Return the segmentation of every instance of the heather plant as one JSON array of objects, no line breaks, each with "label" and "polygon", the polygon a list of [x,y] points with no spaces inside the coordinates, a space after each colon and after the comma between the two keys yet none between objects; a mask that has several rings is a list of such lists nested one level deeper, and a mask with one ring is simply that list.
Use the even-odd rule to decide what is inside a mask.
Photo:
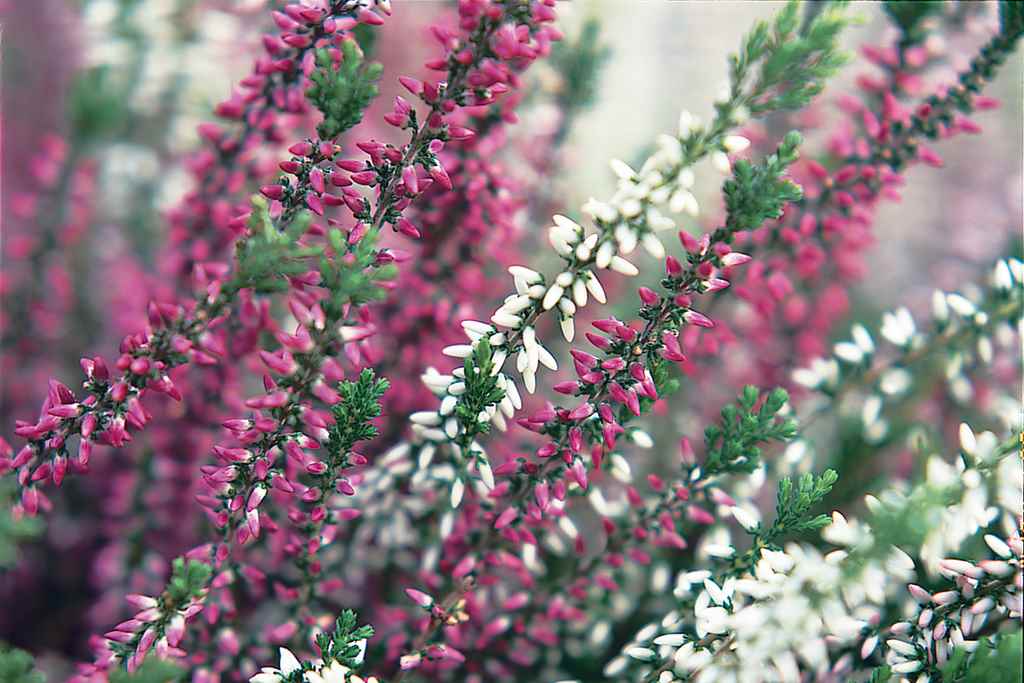
[{"label": "heather plant", "polygon": [[[589,145],[576,128],[600,111],[616,61],[616,25],[584,2],[583,15],[552,0],[460,0],[452,5],[365,0],[306,0],[227,10],[216,2],[154,4],[90,0],[77,8],[93,27],[69,89],[66,133],[38,130],[4,252],[4,415],[17,413],[10,438],[0,436],[0,640],[0,680],[388,683],[403,681],[683,682],[859,681],[923,683],[1019,680],[1024,560],[1021,353],[1024,271],[1019,236],[1000,235],[999,252],[959,264],[955,286],[919,261],[906,266],[916,286],[871,301],[873,243],[903,245],[902,226],[879,207],[924,176],[907,170],[920,162],[962,184],[930,145],[954,146],[997,101],[986,94],[1024,35],[1020,3],[788,2],[737,35],[717,94],[682,86],[673,130],[611,165],[610,194],[573,186],[573,162]],[[182,145],[173,122],[188,121],[188,53],[208,54],[216,33],[253,65]],[[141,178],[127,205],[116,151],[129,140],[166,175],[188,180],[169,201],[159,179]],[[21,379],[51,374],[34,418]],[[850,52],[869,20],[884,24],[882,44]],[[162,72],[151,60],[163,50],[182,57]],[[191,28],[219,20],[231,29],[198,34]],[[872,67],[844,93],[844,73]],[[77,357],[84,377],[73,381],[67,359]],[[969,17],[986,35],[965,38]]]}]

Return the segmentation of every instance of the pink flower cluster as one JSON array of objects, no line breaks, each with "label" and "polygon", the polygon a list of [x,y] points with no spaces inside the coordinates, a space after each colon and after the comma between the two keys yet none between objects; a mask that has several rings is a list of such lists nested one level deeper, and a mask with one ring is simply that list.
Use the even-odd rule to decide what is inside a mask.
[{"label": "pink flower cluster", "polygon": [[[673,135],[662,135],[639,170],[613,159],[617,188],[609,201],[588,200],[577,219],[554,215],[549,258],[529,255],[538,242],[522,219],[557,202],[515,165],[533,159],[543,175],[558,169],[555,151],[515,150],[515,140],[562,144],[565,130],[512,132],[529,100],[531,69],[561,38],[553,0],[462,0],[429,30],[437,51],[411,76],[375,64],[366,35],[389,41],[391,0],[299,0],[271,4],[272,26],[252,69],[198,130],[202,148],[185,161],[193,187],[169,213],[155,272],[125,298],[146,295],[147,305],[101,330],[109,336],[144,315],[144,327],[124,335],[114,356],[83,352],[81,391],[51,378],[37,417],[15,422],[16,447],[0,438],[0,470],[13,524],[56,512],[53,534],[89,545],[87,578],[97,595],[83,621],[72,681],[106,681],[121,667],[134,674],[155,658],[171,661],[192,681],[363,683],[354,661],[386,680],[538,680],[557,673],[585,678],[631,635],[624,632],[664,611],[672,574],[697,562],[722,562],[754,583],[760,552],[784,554],[738,488],[786,474],[786,461],[766,475],[762,447],[798,437],[787,392],[747,389],[737,404],[720,408],[735,384],[788,385],[793,370],[824,353],[860,279],[881,200],[897,199],[910,164],[942,165],[924,139],[980,132],[966,113],[994,107],[974,80],[931,90],[925,77],[940,55],[912,43],[862,53],[883,75],[857,81],[863,97],[840,99],[844,119],[817,157],[748,115],[763,97],[788,95],[786,78],[762,91],[754,74],[780,34],[813,42],[782,19],[771,36],[746,38],[750,64],[733,63],[732,89],[707,126],[684,112]],[[22,303],[26,332],[5,315],[3,373],[21,382],[40,373],[33,344],[43,338],[66,345],[77,301],[68,263],[78,239],[96,221],[98,166],[49,137],[30,167],[39,191],[14,197],[16,224],[4,246],[18,267],[0,273],[0,293]],[[997,607],[986,586],[1019,613],[1019,537],[1009,555],[990,543],[1003,560],[940,566],[957,590],[933,595],[912,584],[911,597],[973,611]],[[1024,277],[1019,261],[1008,258],[983,304],[949,297],[964,329],[926,339],[995,356],[988,334],[1021,306],[1011,287]],[[713,230],[696,234],[669,215],[698,215],[693,169],[705,157],[725,173],[725,213]],[[793,56],[791,77],[814,94],[831,71],[817,62],[834,58],[835,36]],[[959,473],[996,470],[996,438],[969,430]],[[336,651],[325,638],[348,607],[377,631]],[[637,680],[680,681],[646,644],[630,656],[648,666]],[[735,586],[700,570],[698,579],[724,615]],[[402,89],[378,116],[369,105],[382,73]],[[659,646],[713,646],[696,622]],[[742,557],[725,539],[736,523],[755,539]],[[66,193],[63,221],[42,221],[49,195]],[[696,410],[683,413],[670,395],[688,381]],[[670,432],[670,456],[642,455]],[[634,298],[616,277],[646,275]],[[31,414],[10,381],[2,398]],[[653,413],[675,418],[643,429],[638,419]],[[816,26],[845,26],[830,7]],[[643,272],[639,245],[658,265]],[[983,71],[991,56],[983,51],[970,68]],[[567,348],[540,338],[560,330]],[[123,271],[144,276],[146,267],[132,262]],[[557,373],[548,387],[539,365]]]}]

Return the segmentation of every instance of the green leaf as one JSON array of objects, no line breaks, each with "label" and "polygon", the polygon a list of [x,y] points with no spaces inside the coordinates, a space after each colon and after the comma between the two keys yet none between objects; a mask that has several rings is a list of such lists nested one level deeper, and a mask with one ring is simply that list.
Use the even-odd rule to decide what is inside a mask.
[{"label": "green leaf", "polygon": [[44,683],[46,679],[44,675],[35,668],[33,657],[28,653],[22,650],[11,648],[0,642],[0,683]]},{"label": "green leaf", "polygon": [[833,3],[813,16],[805,26],[799,27],[798,2],[791,0],[776,16],[772,22],[759,21],[746,36],[739,52],[730,57],[731,96],[728,101],[716,105],[720,118],[729,119],[735,109],[746,108],[753,115],[762,115],[772,111],[798,109],[804,106],[823,89],[825,80],[833,75],[848,59],[838,48],[838,35],[851,22],[843,13],[841,4]]},{"label": "green leaf", "polygon": [[779,538],[785,535],[819,530],[830,524],[831,516],[823,514],[812,516],[809,513],[832,489],[839,476],[834,470],[829,469],[817,478],[811,473],[805,473],[798,480],[795,486],[791,478],[784,478],[780,483],[777,496],[776,519],[772,526],[761,535],[765,543],[773,543]]},{"label": "green leaf", "polygon": [[312,215],[305,211],[299,212],[289,224],[280,229],[271,218],[267,200],[258,194],[251,198],[252,210],[248,221],[249,235],[237,241],[235,252],[236,268],[233,283],[236,289],[250,288],[260,293],[269,293],[287,290],[289,284],[286,278],[306,272],[310,267],[310,259],[322,253],[322,247],[309,247],[298,244],[298,238],[307,230]]},{"label": "green leaf", "polygon": [[780,414],[789,398],[787,392],[781,388],[770,391],[759,408],[756,407],[762,395],[755,386],[746,386],[735,403],[722,407],[720,423],[705,428],[705,440],[707,455],[703,467],[708,476],[725,473],[753,472],[761,463],[761,445],[773,441],[788,441],[796,435],[797,430],[796,421]]},{"label": "green leaf", "polygon": [[213,570],[211,566],[197,560],[186,560],[182,557],[177,557],[172,564],[172,576],[166,588],[166,593],[175,604],[180,604],[199,596],[208,586]]},{"label": "green leaf", "polygon": [[335,661],[355,671],[362,663],[363,647],[359,643],[370,638],[374,635],[374,627],[367,625],[357,626],[357,614],[351,610],[346,610],[337,618],[334,632],[317,635],[317,643],[322,659],[325,664]]},{"label": "green leaf", "polygon": [[901,31],[901,43],[905,46],[915,45],[924,41],[928,33],[927,19],[941,12],[945,4],[944,2],[928,0],[887,0],[883,4],[883,8],[890,19]]},{"label": "green leaf", "polygon": [[585,21],[578,37],[572,41],[565,40],[555,43],[550,59],[552,66],[562,75],[563,87],[556,97],[562,109],[572,108],[581,109],[590,106],[594,101],[599,83],[600,70],[611,54],[610,49],[599,42],[600,22],[592,16]]},{"label": "green leaf", "polygon": [[17,548],[19,544],[37,536],[42,533],[43,527],[41,520],[33,517],[23,517],[17,520],[10,514],[14,487],[11,479],[4,479],[0,484],[0,569],[12,567],[17,560]]},{"label": "green leaf", "polygon": [[1000,32],[1002,36],[1011,41],[1019,39],[1024,31],[1024,4],[1017,0],[1001,0],[999,6]]},{"label": "green leaf", "polygon": [[475,435],[489,432],[490,421],[480,421],[479,416],[487,407],[497,404],[504,398],[505,392],[499,388],[496,373],[492,372],[494,368],[492,349],[487,338],[482,338],[476,344],[472,354],[465,359],[463,367],[466,389],[459,399],[454,413],[467,439]]},{"label": "green leaf", "polygon": [[123,669],[117,668],[110,670],[109,679],[111,683],[168,683],[172,681],[178,681],[184,679],[185,670],[172,662],[152,656],[147,656],[136,672],[130,673]]},{"label": "green leaf", "polygon": [[317,128],[320,139],[333,140],[360,122],[366,109],[379,91],[377,84],[382,72],[382,66],[377,63],[366,63],[361,49],[354,40],[342,41],[340,62],[336,63],[330,51],[323,48],[317,50],[316,57],[317,68],[309,75],[312,84],[306,93],[308,100],[323,114],[324,118]]},{"label": "green leaf", "polygon": [[378,434],[377,428],[373,425],[372,420],[380,416],[382,409],[380,401],[389,386],[389,381],[384,378],[377,378],[373,370],[368,368],[363,370],[356,381],[345,380],[338,384],[338,390],[341,400],[331,408],[335,421],[330,427],[327,447],[332,459],[332,468],[347,467],[349,453],[357,442],[374,439]]},{"label": "green leaf", "polygon": [[960,647],[954,651],[946,665],[942,669],[942,680],[946,683],[983,683],[1021,681],[1023,676],[1021,652],[1024,645],[1024,634],[1020,629],[1014,631],[983,639],[972,654]]},{"label": "green leaf", "polygon": [[788,133],[776,152],[755,165],[745,160],[739,160],[734,164],[732,177],[723,184],[727,214],[726,230],[730,233],[757,228],[766,220],[780,217],[785,204],[802,199],[802,189],[784,176],[788,166],[799,158],[798,148],[803,139],[796,131]]}]

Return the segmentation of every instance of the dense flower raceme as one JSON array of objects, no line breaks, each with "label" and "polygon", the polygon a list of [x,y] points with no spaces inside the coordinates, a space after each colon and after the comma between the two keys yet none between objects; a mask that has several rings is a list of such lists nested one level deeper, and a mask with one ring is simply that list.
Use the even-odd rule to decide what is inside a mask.
[{"label": "dense flower raceme", "polygon": [[[296,506],[288,516],[301,533],[319,538],[326,511],[322,505],[312,505],[336,485],[342,493],[353,493],[350,483],[333,477],[334,466],[303,455],[303,448],[317,447],[317,439],[292,429],[303,426],[321,439],[330,417],[303,407],[313,397],[330,405],[340,398],[324,381],[342,374],[337,363],[321,379],[320,366],[336,345],[366,335],[358,319],[349,319],[344,295],[357,301],[366,297],[341,267],[333,273],[321,272],[330,297],[325,299],[312,293],[292,300],[292,312],[300,322],[296,335],[278,337],[288,350],[281,354],[264,353],[263,360],[282,380],[268,384],[268,395],[250,400],[249,407],[266,410],[266,416],[236,420],[226,423],[250,449],[217,447],[213,450],[225,465],[206,468],[206,480],[215,496],[208,499],[217,526],[224,528],[224,543],[211,552],[217,564],[227,559],[231,543],[243,543],[260,535],[260,505],[268,492],[267,480],[284,493],[296,492]],[[423,95],[433,111],[419,127],[411,109],[404,109],[405,126],[413,132],[409,147],[393,156],[382,145],[361,142],[373,161],[365,171],[352,171],[352,177],[362,184],[381,184],[376,206],[359,202],[350,208],[360,222],[345,240],[337,230],[332,231],[332,244],[336,249],[347,242],[355,264],[360,269],[387,262],[380,255],[362,248],[386,221],[408,232],[401,211],[417,193],[410,183],[425,189],[430,180],[415,177],[415,164],[423,164],[428,172],[445,179],[443,167],[435,160],[428,165],[422,162],[440,149],[439,139],[451,129],[443,119],[448,104],[466,96],[462,88],[471,87],[478,102],[484,103],[500,89],[490,80],[478,82],[475,65],[501,36],[505,16],[500,13],[473,13],[473,2],[463,6],[464,23],[470,22],[475,53],[467,60],[453,60],[447,89],[438,96]],[[325,185],[348,187],[336,170],[325,174],[318,164],[334,156],[335,150],[324,151],[326,142],[297,144],[291,151],[298,156],[282,168],[301,178],[297,186],[282,184],[263,187],[263,195],[282,203],[279,221],[287,221],[303,203],[318,215],[331,195],[325,192]],[[294,545],[305,574],[302,593],[295,600],[312,601],[312,583],[317,572],[316,544],[301,542],[301,534]],[[283,449],[310,476],[326,480],[318,486],[307,487],[298,483],[299,473],[272,462]],[[527,15],[508,14],[508,20],[516,21],[521,16],[541,22],[551,19],[540,3]],[[127,641],[135,646],[135,663],[145,636],[140,626]],[[328,106],[320,132],[335,124],[334,113]],[[295,631],[295,622],[281,624],[282,632]],[[224,607],[230,612],[235,608],[229,601]],[[377,174],[376,181],[361,175]]]},{"label": "dense flower raceme", "polygon": [[[793,186],[778,177],[795,158],[796,136],[786,140],[778,155],[753,170],[747,165],[738,166],[739,177],[726,186],[734,212],[729,223],[690,258],[687,270],[671,256],[667,261],[667,292],[663,297],[644,290],[640,317],[650,321],[642,332],[611,319],[596,324],[614,338],[590,335],[590,341],[608,353],[604,363],[584,351],[574,351],[582,381],[575,389],[586,399],[575,410],[535,416],[521,423],[535,430],[548,432],[556,441],[538,450],[542,463],[526,465],[516,481],[505,481],[495,489],[495,474],[476,438],[494,415],[498,396],[510,413],[517,397],[514,386],[499,371],[500,345],[494,352],[487,337],[480,338],[461,370],[456,372],[463,386],[451,391],[452,380],[429,372],[424,379],[436,390],[450,395],[440,412],[412,416],[424,440],[417,448],[416,460],[423,472],[414,476],[413,485],[432,479],[451,489],[445,498],[457,509],[467,494],[462,465],[453,473],[449,464],[429,466],[442,442],[459,458],[464,457],[479,474],[482,493],[494,488],[493,496],[511,494],[511,501],[503,510],[486,514],[495,530],[475,532],[472,527],[483,511],[475,500],[452,530],[452,514],[446,512],[442,530],[448,552],[465,556],[455,569],[456,593],[466,592],[463,577],[474,569],[477,553],[490,549],[485,544],[503,539],[517,543],[537,544],[532,532],[521,521],[537,526],[548,515],[559,515],[567,485],[587,489],[587,468],[584,441],[594,443],[594,464],[600,464],[602,453],[614,450],[616,435],[624,431],[619,422],[639,413],[641,400],[646,406],[658,396],[650,365],[657,373],[662,354],[671,361],[684,358],[672,341],[680,325],[711,323],[691,307],[690,297],[706,290],[707,279],[715,275],[716,264],[738,265],[747,259],[726,249],[733,232],[747,229],[777,212],[787,198],[798,196]],[[438,656],[428,648],[406,655],[408,667]],[[433,612],[426,634],[441,624],[449,615]],[[497,473],[513,476],[521,466],[513,459]],[[483,547],[466,547],[470,533],[476,535]],[[629,467],[617,454],[611,460],[628,473]],[[448,598],[436,601],[451,608],[454,602]],[[395,455],[403,457],[409,447],[399,447]],[[452,656],[450,648],[443,650],[440,659]],[[433,598],[426,598],[426,607],[434,604]],[[392,457],[384,462],[394,469]],[[424,648],[422,638],[414,649]]]},{"label": "dense flower raceme", "polygon": [[[956,648],[973,648],[988,621],[1021,620],[1021,561],[1020,512],[1024,505],[1018,485],[1024,474],[1011,442],[1000,443],[990,431],[979,435],[963,424],[960,451],[955,468],[937,455],[929,456],[927,480],[911,491],[893,489],[868,499],[869,521],[851,520],[836,512],[823,534],[826,541],[842,548],[824,555],[815,548],[794,543],[782,548],[759,550],[748,574],[725,568],[680,573],[674,593],[686,607],[644,630],[612,666],[621,669],[630,660],[647,662],[666,656],[660,677],[650,678],[665,683],[678,680],[719,681],[798,680],[802,672],[862,681],[883,658],[893,674],[910,681],[937,674]],[[969,539],[982,536],[993,557],[976,563],[955,559]],[[752,535],[760,530],[756,520],[737,512],[736,520]],[[714,556],[729,558],[735,551],[722,546],[705,549]],[[911,580],[934,585],[937,578],[939,588],[930,592]]]},{"label": "dense flower raceme", "polygon": [[[876,338],[861,324],[852,328],[852,339],[837,342],[830,357],[814,359],[808,366],[794,371],[793,378],[796,383],[828,396],[824,405],[831,406],[856,389],[868,392],[857,404],[864,437],[872,444],[887,438],[890,426],[884,414],[915,393],[926,393],[927,382],[939,381],[961,405],[977,395],[973,388],[970,374],[980,366],[991,365],[1005,354],[1003,348],[1015,355],[1014,342],[1019,338],[1014,326],[1022,317],[1024,266],[1017,258],[999,261],[991,271],[983,289],[976,289],[971,298],[960,293],[935,291],[932,297],[932,321],[928,327],[920,328],[906,306],[883,315],[878,335],[891,348],[888,354],[876,344]],[[993,390],[985,397],[978,396],[976,401],[1010,429],[1018,418],[1016,399]],[[936,364],[938,373],[928,373],[923,366]],[[1012,372],[1005,379],[1013,383]]]},{"label": "dense flower raceme", "polygon": [[[44,544],[92,552],[92,655],[75,655],[74,680],[140,679],[285,683],[371,683],[409,681],[775,681],[828,680],[966,683],[1016,665],[1022,592],[1020,403],[1000,385],[1017,381],[1024,269],[1014,248],[976,285],[934,295],[932,321],[924,324],[913,296],[874,327],[865,315],[846,338],[824,345],[837,316],[793,324],[780,310],[825,305],[852,284],[864,228],[911,161],[932,159],[919,141],[974,128],[965,117],[986,103],[977,93],[1014,48],[1024,24],[1020,5],[1001,3],[999,31],[952,88],[915,106],[936,53],[928,39],[956,29],[932,4],[885,4],[898,35],[893,52],[867,53],[887,73],[869,91],[821,167],[798,158],[799,134],[782,135],[844,61],[835,46],[846,21],[841,4],[789,5],[748,32],[730,61],[729,85],[706,124],[684,112],[676,134],[661,136],[634,167],[615,160],[616,193],[554,220],[546,235],[554,252],[526,258],[534,242],[520,219],[569,201],[537,187],[558,156],[516,148],[559,141],[561,129],[509,125],[546,101],[526,99],[528,79],[550,77],[534,66],[560,37],[549,0],[464,0],[431,32],[442,48],[426,65],[430,78],[399,78],[404,91],[384,116],[389,143],[371,139],[360,124],[385,69],[363,56],[393,30],[388,2],[306,0],[275,9],[256,69],[218,110],[224,123],[203,126],[195,189],[170,216],[172,231],[152,283],[122,297],[152,296],[155,302],[95,332],[97,340],[146,310],[148,328],[125,338],[116,364],[90,357],[81,396],[54,380],[38,421],[17,423],[21,451],[0,443],[1,484],[18,496],[0,515],[0,564],[26,524],[47,530]],[[724,174],[722,217],[709,232],[693,232],[702,160]],[[52,506],[44,485],[87,469],[94,443],[124,449],[124,457],[94,459],[94,476],[61,490],[49,528],[33,517]],[[718,373],[709,355],[737,333],[758,358],[739,373]],[[594,44],[552,61],[586,86],[599,50]],[[37,680],[22,657],[0,647],[0,669]],[[821,250],[818,269],[804,274],[799,257],[808,246]],[[624,293],[618,275],[645,277],[636,298]],[[716,399],[740,377],[751,380],[734,401]],[[554,99],[562,125],[571,120],[575,104]],[[515,290],[502,300],[497,280],[507,270]],[[441,354],[460,361],[445,373],[432,368]],[[767,388],[792,381],[798,392]]]},{"label": "dense flower raceme", "polygon": [[[386,409],[399,415],[429,406],[430,394],[418,379],[423,367],[433,362],[443,347],[458,340],[457,323],[479,316],[478,302],[487,300],[496,284],[488,273],[494,269],[490,261],[494,254],[501,266],[511,265],[517,253],[515,244],[526,237],[515,219],[525,204],[525,189],[512,174],[508,164],[516,158],[501,160],[499,155],[508,142],[508,128],[518,120],[518,110],[523,99],[522,80],[531,63],[550,49],[546,42],[559,36],[553,27],[542,26],[537,47],[527,46],[517,54],[508,53],[504,84],[510,91],[496,103],[464,108],[454,114],[453,123],[474,131],[474,136],[438,156],[449,176],[451,188],[433,187],[421,204],[410,212],[410,220],[422,234],[411,255],[411,266],[403,271],[395,285],[396,296],[373,315],[379,333],[363,343],[365,359],[396,380],[386,399]],[[435,27],[435,37],[450,50],[452,30]],[[426,67],[437,69],[444,63],[433,59]]]},{"label": "dense flower raceme", "polygon": [[[492,419],[501,428],[522,402],[515,381],[501,372],[505,359],[514,354],[527,391],[533,392],[540,362],[554,370],[554,357],[536,338],[536,320],[548,311],[558,310],[564,337],[571,342],[574,336],[573,314],[592,296],[602,302],[606,296],[593,268],[609,268],[631,276],[638,270],[620,254],[629,254],[638,243],[660,258],[665,249],[653,232],[674,226],[661,210],[695,210],[691,164],[705,155],[721,156],[745,143],[744,139],[724,134],[751,105],[767,110],[784,105],[770,77],[747,84],[748,71],[737,72],[731,100],[722,106],[720,116],[708,130],[696,124],[688,114],[681,117],[679,138],[663,136],[657,151],[638,175],[622,162],[612,164],[620,178],[620,190],[609,204],[593,201],[583,208],[593,217],[599,231],[586,238],[579,224],[557,215],[549,239],[569,268],[547,286],[540,274],[523,267],[511,268],[517,290],[491,318],[495,326],[469,321],[462,324],[474,345],[455,345],[445,349],[446,354],[467,358],[466,365],[451,376],[428,372],[423,381],[442,399],[439,411],[413,414],[414,429],[422,440],[414,457],[421,469],[430,465],[440,444],[448,443],[458,470],[453,474],[447,464],[415,476],[415,480],[434,479],[451,490],[447,497],[457,509],[465,493],[468,469],[476,469],[485,489],[494,487],[494,474],[488,457],[476,439]],[[777,179],[767,172],[737,191],[735,223],[717,234],[713,249],[709,240],[693,249],[691,271],[686,272],[674,257],[667,261],[668,274],[676,286],[659,306],[660,297],[652,292],[641,292],[653,320],[636,349],[653,353],[663,344],[664,325],[711,324],[700,312],[690,309],[689,296],[727,286],[727,281],[716,276],[715,269],[734,267],[748,260],[744,254],[730,254],[728,244],[734,231],[749,229],[779,209],[774,203],[788,196],[785,183],[776,187]],[[623,374],[618,380],[604,379],[604,371],[580,369],[586,383],[607,388],[613,402],[625,403],[638,413],[640,397],[657,398],[651,373],[627,354],[620,367],[607,366],[609,376]],[[842,22],[831,12],[822,17],[818,34],[806,44],[796,91],[824,75],[833,67],[830,43]],[[744,47],[746,58],[755,61],[780,45],[788,33],[781,23],[776,45],[765,47],[752,39]],[[627,352],[638,333],[617,321],[603,321],[598,328],[616,333]],[[787,141],[781,159],[773,158],[768,167],[776,173],[793,159],[795,141]],[[575,410],[571,421],[589,421],[603,395]],[[509,507],[495,521],[498,530],[507,528],[520,512]],[[585,464],[578,459],[569,476],[585,487]],[[755,187],[766,194],[767,208],[745,193]],[[606,443],[613,444],[617,423],[607,416]],[[616,342],[587,334],[591,342],[604,349]],[[664,353],[672,360],[683,358],[677,342]],[[556,443],[542,449],[541,457],[549,457],[560,450]],[[579,427],[567,430],[575,444],[583,438]],[[406,659],[411,665],[424,657],[418,651]],[[403,458],[408,449],[401,446],[395,457]]]},{"label": "dense flower raceme", "polygon": [[941,62],[941,55],[923,45],[908,45],[899,40],[890,48],[865,47],[865,54],[882,72],[880,77],[866,75],[857,82],[863,93],[862,99],[845,96],[840,104],[847,118],[827,142],[827,153],[820,162],[810,157],[794,169],[794,176],[805,189],[805,198],[788,211],[781,222],[753,232],[741,247],[760,258],[737,285],[735,290],[755,315],[738,318],[741,324],[703,333],[692,332],[690,340],[696,354],[715,355],[723,345],[757,345],[758,354],[744,354],[734,347],[731,357],[751,357],[737,370],[739,383],[756,377],[772,383],[787,381],[772,370],[802,363],[824,351],[834,325],[848,313],[849,284],[864,277],[863,253],[874,243],[873,226],[877,209],[883,199],[896,200],[907,169],[915,163],[942,166],[941,158],[922,139],[946,139],[961,133],[980,133],[980,128],[968,115],[994,107],[996,101],[979,93],[1004,57],[1013,50],[1022,33],[1013,26],[998,31],[954,83],[944,85],[927,97],[922,97],[927,83],[922,76],[930,62]]}]

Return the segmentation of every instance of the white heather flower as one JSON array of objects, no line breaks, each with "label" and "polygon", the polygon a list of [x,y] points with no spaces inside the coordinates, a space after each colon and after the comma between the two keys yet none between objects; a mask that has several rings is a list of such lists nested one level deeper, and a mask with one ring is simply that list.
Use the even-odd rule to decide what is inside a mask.
[{"label": "white heather flower", "polygon": [[884,394],[891,396],[899,395],[907,391],[912,384],[913,376],[909,371],[903,368],[891,368],[882,374],[879,381],[879,387]]},{"label": "white heather flower", "polygon": [[457,478],[452,486],[450,494],[450,504],[453,509],[457,509],[461,503],[464,494],[465,486],[463,481],[461,478]]},{"label": "white heather flower", "polygon": [[731,173],[731,164],[726,153],[721,151],[716,151],[711,153],[710,158],[713,167],[718,171],[724,175]]},{"label": "white heather flower", "polygon": [[938,322],[943,323],[947,321],[949,317],[949,306],[945,294],[941,291],[937,290],[933,292],[932,301],[932,314],[934,319]]},{"label": "white heather flower", "polygon": [[635,171],[626,163],[618,159],[613,159],[609,162],[612,170],[620,180],[632,180],[636,175]]},{"label": "white heather flower", "polygon": [[628,261],[618,255],[612,257],[609,264],[611,269],[624,275],[629,276],[635,276],[639,274],[639,271],[637,267]]},{"label": "white heather flower", "polygon": [[585,271],[581,276],[585,278],[585,285],[586,289],[595,300],[602,304],[608,303],[606,297],[603,287],[595,274],[591,271]]},{"label": "white heather flower", "polygon": [[902,347],[908,346],[912,340],[916,331],[915,324],[912,316],[907,308],[902,307],[893,312],[883,314],[880,332],[888,341],[897,346]]},{"label": "white heather flower", "polygon": [[750,146],[750,140],[743,136],[739,135],[728,135],[723,138],[722,145],[730,153],[735,153],[742,152]]},{"label": "white heather flower", "polygon": [[754,514],[738,506],[733,506],[730,510],[735,520],[745,529],[751,532],[757,529],[759,525],[759,521]]},{"label": "white heather flower", "polygon": [[870,334],[864,326],[860,324],[855,324],[852,329],[852,333],[853,341],[857,346],[865,355],[869,355],[873,354],[875,350],[875,346]]},{"label": "white heather flower", "polygon": [[974,315],[977,310],[974,304],[964,296],[953,292],[945,297],[950,309],[962,317],[966,318]]},{"label": "white heather flower", "polygon": [[604,241],[598,248],[595,260],[595,265],[600,269],[607,268],[615,255],[615,245],[610,241]]},{"label": "white heather flower", "polygon": [[843,361],[853,365],[857,365],[863,362],[865,354],[863,350],[856,344],[849,342],[840,342],[835,345],[833,350],[836,357]]}]

